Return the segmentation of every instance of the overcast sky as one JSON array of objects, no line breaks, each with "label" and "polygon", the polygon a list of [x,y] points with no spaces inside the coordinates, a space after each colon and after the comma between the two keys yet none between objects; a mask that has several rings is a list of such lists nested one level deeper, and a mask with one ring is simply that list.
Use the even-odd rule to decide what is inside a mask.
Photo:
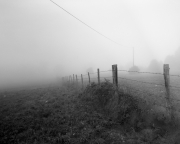
[{"label": "overcast sky", "polygon": [[173,55],[180,45],[180,0],[53,0],[56,3],[79,19],[107,37],[120,44],[119,45],[105,38],[77,20],[50,1],[48,0],[0,0],[0,61],[1,73],[0,77],[12,77],[16,76],[17,79],[22,76],[21,72],[26,74],[41,77],[49,75],[55,77],[59,75],[68,75],[74,73],[85,73],[89,67],[98,68],[105,70],[111,67],[112,64],[117,64],[122,67],[131,66],[132,62],[132,49],[135,48],[135,64],[139,66],[148,66],[152,59],[156,59],[163,62],[168,55]]}]

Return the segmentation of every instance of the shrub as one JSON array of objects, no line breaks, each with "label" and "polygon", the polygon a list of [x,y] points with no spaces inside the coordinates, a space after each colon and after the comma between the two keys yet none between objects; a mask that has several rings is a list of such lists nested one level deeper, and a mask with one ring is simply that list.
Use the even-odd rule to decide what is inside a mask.
[{"label": "shrub", "polygon": [[91,104],[95,109],[100,111],[108,117],[122,124],[130,124],[130,126],[134,126],[141,120],[137,120],[140,118],[141,111],[138,107],[138,99],[131,96],[127,94],[125,94],[114,86],[113,84],[106,80],[106,81],[101,83],[101,85],[99,85],[95,83],[91,83],[91,85],[88,85],[85,90],[83,94],[84,97],[83,98],[86,102],[90,102]]}]

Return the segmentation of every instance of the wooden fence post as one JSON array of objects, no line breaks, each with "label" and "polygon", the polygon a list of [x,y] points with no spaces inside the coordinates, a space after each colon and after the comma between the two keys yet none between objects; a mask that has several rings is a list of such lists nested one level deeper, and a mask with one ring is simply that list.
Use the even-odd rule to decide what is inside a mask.
[{"label": "wooden fence post", "polygon": [[112,66],[112,72],[113,80],[113,84],[116,86],[118,86],[118,73],[117,64],[113,65]]},{"label": "wooden fence post", "polygon": [[74,83],[74,73],[73,75],[73,85]]},{"label": "wooden fence post", "polygon": [[97,69],[98,79],[98,83],[100,86],[100,74],[99,69]]},{"label": "wooden fence post", "polygon": [[83,88],[83,77],[81,73],[81,77],[82,85],[82,90]]},{"label": "wooden fence post", "polygon": [[90,75],[88,71],[89,83],[90,85]]},{"label": "wooden fence post", "polygon": [[171,101],[170,98],[170,92],[169,83],[170,85],[169,71],[170,67],[169,69],[169,64],[164,64],[163,68],[164,74],[165,85],[166,91],[166,96],[167,108],[166,106],[167,110],[167,111],[169,115],[171,120],[173,118],[172,107]]},{"label": "wooden fence post", "polygon": [[76,76],[76,84],[78,88],[78,83],[77,74]]}]

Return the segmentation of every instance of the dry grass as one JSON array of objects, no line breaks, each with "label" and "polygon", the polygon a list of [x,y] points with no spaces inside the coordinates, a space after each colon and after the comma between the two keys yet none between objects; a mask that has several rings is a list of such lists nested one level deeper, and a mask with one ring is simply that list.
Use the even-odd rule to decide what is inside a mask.
[{"label": "dry grass", "polygon": [[107,81],[100,84],[102,85],[100,86],[94,83],[88,86],[83,90],[78,89],[76,85],[65,85],[60,88],[56,87],[52,88],[46,88],[31,90],[27,90],[15,92],[9,92],[1,93],[0,98],[0,138],[0,144],[13,143],[27,144],[44,143],[42,144],[49,143],[55,144],[62,143],[99,144],[122,143],[127,144],[142,143],[140,144],[155,143],[159,144],[170,143],[174,144],[178,136],[178,132],[176,131],[172,132],[170,125],[171,123],[164,116],[151,111],[150,110],[152,106],[147,104],[144,100],[123,92],[121,89],[117,90],[112,84]]}]

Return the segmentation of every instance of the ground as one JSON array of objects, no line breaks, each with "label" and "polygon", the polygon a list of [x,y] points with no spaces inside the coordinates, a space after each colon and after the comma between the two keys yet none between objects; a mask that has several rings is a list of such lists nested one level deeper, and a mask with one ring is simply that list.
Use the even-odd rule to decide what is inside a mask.
[{"label": "ground", "polygon": [[43,144],[47,143],[56,144],[78,144],[126,144],[148,144],[152,143],[161,144],[168,143],[166,144],[178,142],[178,134],[180,138],[180,132],[174,130],[174,133],[169,134],[168,132],[161,135],[160,136],[160,132],[156,133],[154,131],[158,129],[144,128],[138,131],[132,127],[127,124],[123,124],[116,120],[110,117],[103,113],[103,109],[98,109],[98,107],[94,106],[88,92],[79,88],[63,86],[56,86],[49,88],[41,88],[30,90],[26,90],[7,92],[2,92],[0,96],[0,143],[3,144],[11,143],[26,144]]}]

